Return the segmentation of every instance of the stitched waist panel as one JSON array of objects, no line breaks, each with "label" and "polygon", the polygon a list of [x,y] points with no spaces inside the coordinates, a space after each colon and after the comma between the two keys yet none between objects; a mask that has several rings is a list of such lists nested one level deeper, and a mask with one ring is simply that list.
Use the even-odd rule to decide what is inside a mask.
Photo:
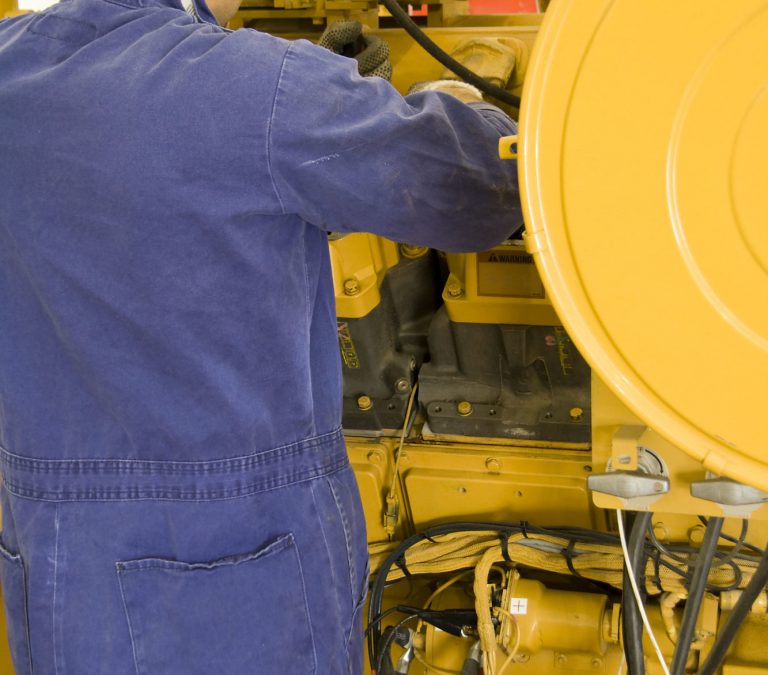
[{"label": "stitched waist panel", "polygon": [[151,499],[172,500],[210,500],[235,498],[282,487],[331,473],[345,466],[348,460],[341,429],[330,433],[287,445],[238,457],[205,461],[183,461],[108,459],[43,459],[26,457],[12,453],[0,447],[0,467],[7,490],[20,497],[51,501],[90,501]]}]

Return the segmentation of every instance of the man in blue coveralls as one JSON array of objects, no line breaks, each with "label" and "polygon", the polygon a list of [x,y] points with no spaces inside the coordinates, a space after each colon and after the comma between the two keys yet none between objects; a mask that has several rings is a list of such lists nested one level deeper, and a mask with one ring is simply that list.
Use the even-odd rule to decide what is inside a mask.
[{"label": "man in blue coveralls", "polygon": [[326,231],[369,231],[399,241],[456,251],[484,250],[510,234],[519,207],[515,165],[497,159],[497,138],[515,130],[508,117],[461,86],[452,89],[470,104],[443,92],[427,91],[403,97],[382,78],[360,78],[353,61],[301,40],[292,43],[251,30],[229,31],[221,27],[237,9],[234,0],[194,0],[186,12],[180,0],[66,0],[47,10],[2,21],[0,31],[0,456],[3,533],[0,545],[0,579],[17,674],[136,675],[360,673],[362,666],[361,610],[367,583],[367,547],[360,502],[340,431],[341,379]]}]

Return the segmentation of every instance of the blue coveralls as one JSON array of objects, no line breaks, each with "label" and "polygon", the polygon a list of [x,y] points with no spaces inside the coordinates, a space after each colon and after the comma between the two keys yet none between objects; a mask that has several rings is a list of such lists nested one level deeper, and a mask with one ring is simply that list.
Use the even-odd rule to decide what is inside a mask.
[{"label": "blue coveralls", "polygon": [[403,98],[384,80],[359,78],[354,62],[303,41],[292,43],[250,30],[225,31],[199,0],[197,22],[174,0],[66,0],[48,10],[0,22],[0,467],[3,479],[0,572],[12,652],[17,674],[174,675],[357,673],[362,669],[361,609],[368,575],[365,527],[340,428],[341,380],[327,232],[370,231],[401,241],[449,250],[482,250],[505,238],[520,217],[515,166],[496,159],[497,137],[514,129],[511,120],[490,105],[468,106],[446,95],[427,92]]}]

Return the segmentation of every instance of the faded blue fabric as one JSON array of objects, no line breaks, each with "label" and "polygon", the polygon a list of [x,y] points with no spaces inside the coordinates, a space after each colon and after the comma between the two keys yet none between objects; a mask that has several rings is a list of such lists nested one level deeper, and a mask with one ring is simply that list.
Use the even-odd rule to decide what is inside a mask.
[{"label": "faded blue fabric", "polygon": [[450,250],[480,250],[498,242],[520,224],[515,165],[496,158],[497,136],[514,131],[513,122],[487,103],[469,107],[446,95],[427,91],[403,99],[385,80],[359,78],[355,63],[303,41],[292,43],[250,30],[228,31],[218,26],[203,1],[196,2],[198,22],[174,0],[67,0],[48,10],[0,22],[0,454],[3,520],[0,572],[15,667],[20,674],[360,673],[361,667],[360,605],[365,591],[367,555],[360,502],[340,431],[341,380],[326,231],[370,231],[398,240]]}]

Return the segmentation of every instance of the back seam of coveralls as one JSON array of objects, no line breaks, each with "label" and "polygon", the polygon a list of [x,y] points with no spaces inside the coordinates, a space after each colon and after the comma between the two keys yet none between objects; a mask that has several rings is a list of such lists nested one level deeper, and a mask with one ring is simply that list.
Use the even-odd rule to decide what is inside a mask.
[{"label": "back seam of coveralls", "polygon": [[52,502],[122,502],[155,501],[192,502],[202,503],[214,501],[222,501],[249,497],[253,495],[272,491],[296,485],[332,474],[346,467],[348,463],[347,458],[341,458],[321,471],[313,470],[300,477],[266,487],[246,486],[246,492],[239,488],[234,490],[235,494],[196,494],[182,497],[165,495],[161,492],[157,495],[149,495],[138,497],[91,497],[84,492],[63,496],[51,496],[44,491],[31,489],[16,485],[4,480],[8,492],[20,499],[25,499],[33,501]]},{"label": "back seam of coveralls", "polygon": [[59,549],[60,533],[60,506],[58,502],[55,507],[54,518],[54,530],[55,534],[54,543],[53,568],[52,610],[52,642],[54,671],[55,675],[59,675],[59,660],[57,635],[59,627],[63,614],[57,611]]},{"label": "back seam of coveralls", "polygon": [[[198,474],[205,474],[216,465],[231,465],[237,462],[245,463],[256,462],[270,453],[281,455],[295,453],[305,449],[313,449],[327,439],[334,436],[343,437],[341,426],[319,435],[266,449],[246,455],[204,460],[171,460],[110,457],[106,458],[68,458],[58,459],[29,457],[13,452],[0,444],[0,462],[13,467],[31,470],[68,465],[76,465],[80,467],[80,471],[89,464],[95,466],[108,464],[143,465],[157,465],[157,468],[185,467],[196,468]],[[239,472],[245,467],[232,465],[230,471]],[[155,471],[148,474],[159,474],[164,472]]]},{"label": "back seam of coveralls", "polygon": [[115,563],[115,571],[117,578],[118,586],[120,590],[121,599],[128,628],[128,632],[130,641],[136,675],[140,675],[139,667],[139,663],[134,636],[134,632],[127,606],[122,580],[119,573],[119,563]]},{"label": "back seam of coveralls", "polygon": [[[318,481],[313,481],[310,486],[310,490],[315,508],[316,515],[326,551],[330,568],[330,573],[335,582],[337,580],[336,571],[330,546],[328,542],[316,497],[315,491]],[[341,612],[341,598],[336,594],[336,599],[337,611]],[[341,637],[342,641],[341,647],[345,650],[345,631],[342,631]]]}]

